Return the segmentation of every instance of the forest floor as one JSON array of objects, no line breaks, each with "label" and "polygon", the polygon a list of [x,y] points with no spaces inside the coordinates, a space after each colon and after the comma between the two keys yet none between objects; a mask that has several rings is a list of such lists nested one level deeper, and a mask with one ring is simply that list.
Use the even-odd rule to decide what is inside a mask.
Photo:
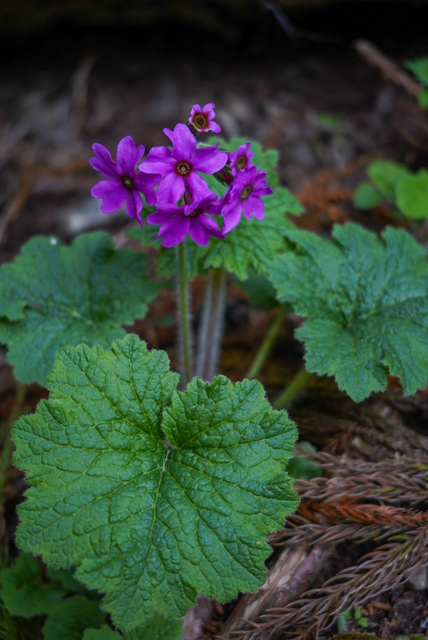
[{"label": "forest floor", "polygon": [[[417,168],[428,165],[428,117],[420,110],[411,91],[396,77],[407,52],[389,58],[393,71],[388,75],[371,50],[364,58],[362,43],[338,50],[324,46],[288,48],[283,55],[232,55],[234,50],[214,38],[208,51],[190,52],[166,29],[158,38],[172,38],[168,47],[146,45],[143,52],[134,33],[122,48],[126,33],[76,37],[55,33],[23,39],[0,70],[0,262],[11,261],[29,236],[53,234],[67,243],[83,231],[104,228],[122,244],[129,221],[123,212],[105,217],[89,192],[99,178],[88,166],[93,141],[115,150],[119,140],[127,134],[147,148],[166,143],[162,130],[184,120],[193,104],[214,102],[224,137],[244,136],[280,151],[279,177],[306,208],[295,224],[328,236],[333,225],[353,221],[380,232],[387,224],[409,227],[384,205],[363,213],[351,203],[355,188],[365,177],[368,162],[384,157]],[[282,531],[270,537],[275,550],[271,560],[270,583],[256,593],[216,608],[201,606],[186,637],[258,639],[332,637],[340,630],[339,613],[348,612],[342,619],[343,638],[377,637],[386,640],[424,637],[428,630],[427,541],[428,396],[424,391],[406,399],[393,379],[388,390],[357,405],[337,390],[332,379],[312,380],[289,410],[301,433],[298,457],[302,479],[296,482],[302,505]],[[228,285],[227,314],[220,371],[234,380],[242,379],[277,311],[251,307],[244,289],[235,280]],[[260,376],[271,400],[302,366],[303,349],[292,336],[299,319],[290,313]],[[153,307],[146,318],[132,327],[152,347],[165,348],[176,365],[173,294],[167,291]],[[22,475],[11,467],[4,486],[1,544],[16,555],[13,540],[17,506],[25,486]],[[0,356],[0,415],[4,430],[16,405],[13,375],[4,350]],[[411,579],[406,562],[393,547],[393,534],[421,552]],[[194,319],[197,324],[204,282],[193,282]],[[26,403],[32,408],[45,391],[34,385],[27,390]],[[390,487],[391,499],[379,501],[379,487]],[[418,229],[418,240],[428,243],[427,224]],[[369,507],[387,507],[382,516]],[[318,588],[302,600],[302,593]]]}]

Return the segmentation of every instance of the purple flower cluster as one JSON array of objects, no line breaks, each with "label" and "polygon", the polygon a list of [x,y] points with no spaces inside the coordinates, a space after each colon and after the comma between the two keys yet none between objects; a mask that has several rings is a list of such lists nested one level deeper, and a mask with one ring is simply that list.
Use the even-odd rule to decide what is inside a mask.
[{"label": "purple flower cluster", "polygon": [[[219,125],[215,122],[214,103],[209,103],[202,107],[193,105],[189,119],[189,126],[180,123],[172,130],[165,128],[164,132],[171,142],[172,148],[162,146],[152,148],[144,159],[145,148],[141,145],[137,147],[131,137],[127,136],[119,142],[115,162],[108,150],[100,144],[93,144],[95,157],[90,160],[91,166],[107,178],[95,185],[91,191],[92,196],[101,199],[101,210],[105,213],[112,213],[125,204],[127,215],[131,218],[137,218],[142,226],[143,193],[148,205],[156,205],[156,212],[147,217],[147,223],[161,226],[158,235],[164,247],[171,247],[180,243],[189,235],[194,242],[202,246],[207,245],[212,236],[222,238],[240,223],[242,212],[247,219],[255,218],[261,220],[264,216],[264,204],[261,198],[273,192],[267,185],[266,172],[260,171],[251,162],[253,154],[250,150],[250,142],[240,146],[236,152],[227,153],[219,149],[219,145],[198,147],[196,137],[199,132],[212,131],[216,133],[220,131]],[[206,175],[215,174],[228,188],[221,199],[211,192],[201,173]],[[215,216],[223,221],[221,231],[216,221]]]}]

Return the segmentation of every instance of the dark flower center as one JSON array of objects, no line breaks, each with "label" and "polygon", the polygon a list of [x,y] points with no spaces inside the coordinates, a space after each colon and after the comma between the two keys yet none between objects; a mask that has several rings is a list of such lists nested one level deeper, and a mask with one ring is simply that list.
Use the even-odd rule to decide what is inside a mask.
[{"label": "dark flower center", "polygon": [[236,161],[236,167],[238,170],[242,170],[246,166],[247,162],[247,156],[243,154],[238,157]]},{"label": "dark flower center", "polygon": [[241,202],[243,200],[246,200],[250,195],[254,189],[253,190],[253,185],[250,184],[246,186],[241,193],[240,198]]},{"label": "dark flower center", "polygon": [[175,166],[175,170],[178,176],[182,177],[186,177],[190,174],[192,170],[192,166],[188,162],[184,161],[178,161]]},{"label": "dark flower center", "polygon": [[126,188],[129,190],[134,190],[135,186],[133,179],[129,176],[125,174],[124,173],[121,177],[122,182],[125,188]]},{"label": "dark flower center", "polygon": [[203,129],[207,128],[209,123],[208,119],[204,113],[197,113],[193,116],[192,123],[197,129]]},{"label": "dark flower center", "polygon": [[190,213],[188,217],[196,218],[197,217],[202,213],[202,209],[199,207],[195,209],[195,210]]}]

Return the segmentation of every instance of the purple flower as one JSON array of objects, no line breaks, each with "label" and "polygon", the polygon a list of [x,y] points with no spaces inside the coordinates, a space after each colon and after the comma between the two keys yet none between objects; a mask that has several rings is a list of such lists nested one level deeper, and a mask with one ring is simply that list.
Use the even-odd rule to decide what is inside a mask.
[{"label": "purple flower", "polygon": [[236,176],[239,171],[244,169],[248,169],[255,166],[251,164],[251,159],[255,153],[249,151],[251,143],[248,142],[244,145],[240,145],[237,151],[231,151],[229,154],[229,162],[232,174]]},{"label": "purple flower", "polygon": [[222,237],[222,234],[216,222],[208,214],[219,214],[220,203],[215,195],[212,194],[207,197],[199,201],[195,201],[188,205],[178,206],[176,204],[166,203],[158,205],[156,213],[150,214],[147,218],[147,222],[151,224],[160,224],[161,226],[156,239],[162,237],[162,245],[168,248],[176,245],[182,242],[188,233],[196,244],[203,246],[207,245],[211,236]]},{"label": "purple flower", "polygon": [[202,177],[195,172],[200,171],[207,174],[211,174],[223,168],[227,160],[227,153],[218,149],[218,145],[196,149],[196,138],[186,125],[180,123],[175,126],[174,131],[165,128],[164,132],[170,139],[173,146],[172,151],[165,147],[155,147],[150,150],[146,158],[140,165],[140,171],[149,174],[163,174],[156,193],[156,203],[177,203],[187,188],[190,193],[193,201],[197,201],[209,196],[211,192]]},{"label": "purple flower", "polygon": [[263,171],[258,171],[255,165],[251,169],[239,171],[234,181],[228,189],[222,200],[222,208],[221,212],[224,217],[224,222],[222,231],[223,235],[227,233],[237,226],[241,218],[242,211],[247,219],[251,219],[252,215],[256,218],[260,220],[264,218],[264,203],[261,198],[272,193],[273,189],[267,186],[267,182],[265,178],[267,173]]},{"label": "purple flower", "polygon": [[189,121],[197,131],[204,132],[212,131],[214,133],[218,133],[221,131],[221,127],[217,123],[213,122],[215,115],[214,109],[216,104],[212,103],[207,103],[203,108],[198,104],[192,106]]},{"label": "purple flower", "polygon": [[144,194],[148,205],[155,204],[155,196],[154,187],[160,179],[159,175],[147,175],[139,172],[136,167],[144,155],[145,149],[142,145],[136,147],[131,136],[127,136],[120,141],[117,148],[117,162],[113,161],[110,153],[103,145],[96,143],[92,147],[96,157],[90,159],[91,167],[109,179],[98,183],[91,189],[91,195],[95,198],[102,199],[101,212],[108,214],[118,210],[125,202],[127,215],[131,218],[137,218],[143,224],[140,213],[143,207],[140,191]]}]

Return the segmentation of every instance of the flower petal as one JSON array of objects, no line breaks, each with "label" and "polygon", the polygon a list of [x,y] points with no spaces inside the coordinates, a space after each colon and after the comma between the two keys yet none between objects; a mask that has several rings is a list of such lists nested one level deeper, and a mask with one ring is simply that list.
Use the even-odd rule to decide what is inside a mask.
[{"label": "flower petal", "polygon": [[158,237],[162,236],[162,245],[167,248],[174,246],[182,242],[185,238],[189,230],[189,222],[187,218],[178,215],[176,220],[172,220],[161,227]]},{"label": "flower petal", "polygon": [[171,151],[165,147],[154,147],[149,152],[145,160],[143,160],[139,166],[139,170],[144,173],[154,174],[155,173],[163,175],[172,171],[175,164],[176,160],[171,157]]},{"label": "flower petal", "polygon": [[238,225],[241,219],[242,211],[242,206],[239,204],[231,208],[224,216],[224,222],[222,230],[222,234],[225,235]]},{"label": "flower petal", "polygon": [[220,170],[224,167],[228,159],[228,155],[226,152],[218,150],[218,144],[214,147],[208,147],[195,150],[192,158],[192,162],[195,170],[210,174]]},{"label": "flower petal", "polygon": [[260,197],[254,196],[251,195],[248,199],[242,202],[244,215],[247,219],[251,219],[253,214],[256,219],[260,220],[264,218],[264,203]]},{"label": "flower petal", "polygon": [[151,205],[155,204],[156,200],[156,194],[154,188],[163,177],[159,174],[148,174],[141,172],[137,173],[134,179],[135,188],[144,194],[147,204]]},{"label": "flower petal", "polygon": [[186,183],[189,189],[192,196],[193,201],[201,200],[212,194],[212,193],[203,178],[193,171],[186,179]]},{"label": "flower petal", "polygon": [[151,224],[162,225],[169,221],[172,217],[176,217],[180,212],[182,208],[176,205],[172,204],[170,205],[164,205],[158,209],[155,213],[151,214],[147,217],[147,221]]},{"label": "flower petal", "polygon": [[128,191],[128,196],[126,200],[126,212],[129,218],[137,218],[142,224],[142,220],[140,214],[143,207],[142,199],[140,194],[136,190],[132,191]]},{"label": "flower petal", "polygon": [[118,143],[116,158],[117,156],[117,161],[122,168],[124,172],[133,175],[137,164],[143,157],[145,149],[143,145],[136,147],[136,146],[131,136],[127,136]]},{"label": "flower petal", "polygon": [[105,214],[112,213],[120,208],[123,204],[129,192],[122,184],[110,181],[101,181],[94,186],[91,190],[91,195],[95,198],[102,199],[101,210]]},{"label": "flower petal", "polygon": [[98,143],[93,143],[93,150],[96,156],[97,157],[89,159],[90,164],[93,169],[99,172],[106,177],[111,179],[115,179],[123,172],[116,162],[112,160],[111,153],[102,145]]},{"label": "flower petal", "polygon": [[206,246],[209,242],[211,236],[208,230],[204,226],[200,224],[199,218],[189,218],[189,234],[192,240],[197,244],[201,246]]},{"label": "flower petal", "polygon": [[156,192],[156,202],[161,203],[165,202],[176,203],[184,193],[185,187],[184,179],[178,176],[173,172],[165,176],[161,181]]},{"label": "flower petal", "polygon": [[191,157],[196,147],[196,140],[194,136],[186,125],[182,123],[178,123],[175,127],[173,132],[165,127],[164,131],[165,135],[169,137],[173,145],[172,156],[177,160],[191,160]]}]

